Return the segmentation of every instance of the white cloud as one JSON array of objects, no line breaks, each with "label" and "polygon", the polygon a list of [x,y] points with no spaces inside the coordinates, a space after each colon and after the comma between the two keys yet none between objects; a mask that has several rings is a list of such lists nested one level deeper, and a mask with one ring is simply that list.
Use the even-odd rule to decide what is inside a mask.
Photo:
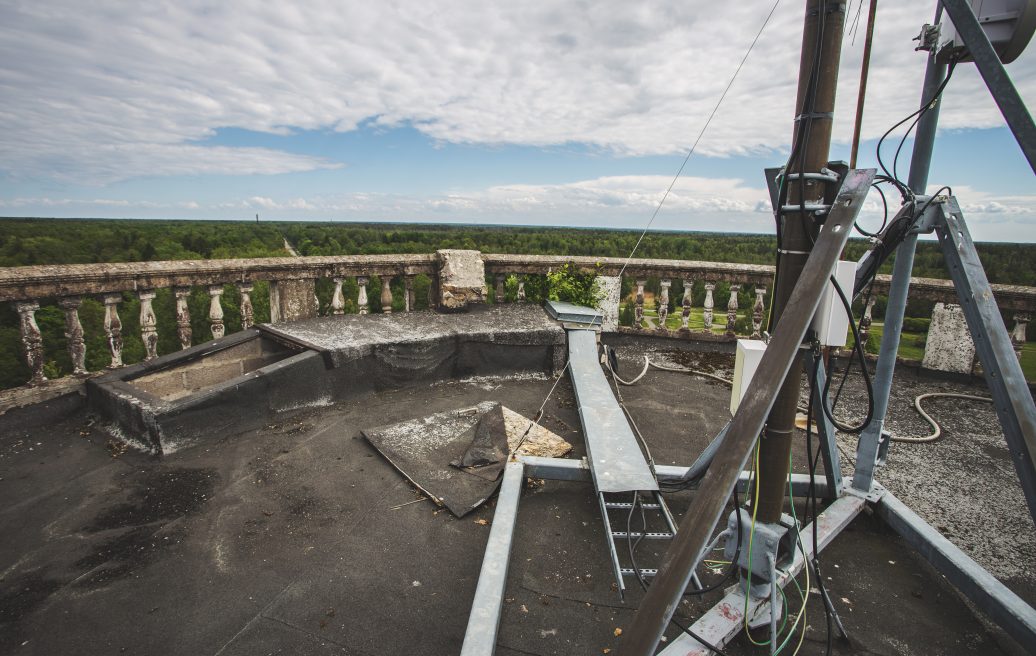
[{"label": "white cloud", "polygon": [[[298,129],[352,130],[364,122],[386,127],[411,124],[434,139],[460,143],[548,145],[579,143],[627,154],[680,153],[693,140],[762,19],[766,3],[576,1],[552,3],[305,2],[273,3],[245,0],[212,4],[193,1],[136,3],[7,1],[0,9],[0,172],[21,179],[105,183],[130,177],[187,174],[262,174],[296,172],[336,166],[324,159],[261,148],[208,147],[197,144],[223,126],[282,134]],[[703,154],[734,155],[784,147],[790,134],[802,17],[801,3],[783,2],[698,150]],[[864,134],[871,138],[916,107],[924,60],[910,41],[933,11],[934,2],[880,4]],[[988,127],[1002,123],[971,65],[964,65],[947,96],[941,124],[946,127]],[[863,37],[844,49],[836,139],[849,139]],[[1036,98],[1036,59],[1030,49],[1010,70],[1025,98]],[[532,194],[524,202],[541,202]]]}]

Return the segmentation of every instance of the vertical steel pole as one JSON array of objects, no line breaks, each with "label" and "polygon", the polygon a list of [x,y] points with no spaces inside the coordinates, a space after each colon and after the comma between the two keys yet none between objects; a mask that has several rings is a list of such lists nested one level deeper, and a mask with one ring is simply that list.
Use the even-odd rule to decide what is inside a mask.
[{"label": "vertical steel pole", "polygon": [[[917,239],[916,233],[907,236],[896,250],[880,350],[873,383],[874,405],[873,420],[861,435],[858,446],[856,467],[852,487],[867,492],[871,491],[881,434],[885,422],[906,305]],[[908,185],[916,194],[923,194],[926,190],[941,102],[936,102],[919,120],[913,150]],[[946,65],[937,62],[934,47],[929,55],[921,98],[922,105],[934,96],[946,76]]]},{"label": "vertical steel pole", "polygon": [[[796,112],[793,150],[799,153],[787,166],[788,173],[816,173],[828,163],[844,23],[845,4],[826,0],[809,0],[806,4]],[[767,420],[760,446],[760,464],[757,480],[759,501],[758,520],[764,523],[778,522],[784,509],[785,495],[799,397],[802,360],[797,358],[786,378]],[[812,212],[783,212],[781,207],[776,207],[781,234],[777,279],[775,283],[771,326],[776,326],[785,309],[816,239],[818,227]],[[817,180],[790,180],[788,184],[787,202],[789,206],[822,202],[826,191],[825,182]]]}]

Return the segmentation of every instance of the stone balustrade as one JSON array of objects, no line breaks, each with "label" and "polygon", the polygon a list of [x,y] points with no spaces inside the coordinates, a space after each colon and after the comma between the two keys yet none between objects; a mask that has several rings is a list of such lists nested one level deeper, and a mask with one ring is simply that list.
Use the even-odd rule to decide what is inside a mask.
[{"label": "stone balustrade", "polygon": [[[774,268],[770,266],[683,260],[609,258],[501,254],[482,254],[486,270],[497,277],[499,297],[504,276],[517,275],[521,286],[523,275],[544,274],[568,264],[584,272],[596,273],[602,280],[604,289],[610,291],[602,306],[606,329],[617,329],[622,281],[620,276],[633,282],[633,331],[650,330],[662,333],[687,336],[699,339],[724,339],[734,336],[739,309],[738,293],[742,287],[755,290],[755,301],[752,307],[752,330],[744,335],[760,337],[765,310],[765,297],[772,282]],[[715,293],[718,285],[724,286],[726,308],[725,331],[714,336]],[[649,278],[658,278],[659,292],[655,299],[654,318],[645,314],[645,287]],[[702,328],[691,330],[695,312],[693,305],[696,282],[704,289],[704,304],[701,310]],[[674,281],[679,281],[682,287],[679,319],[669,316],[670,294]],[[608,316],[615,317],[609,326]]]},{"label": "stone balustrade", "polygon": [[367,284],[374,275],[381,280],[380,297],[382,312],[391,312],[393,303],[392,280],[402,278],[407,292],[406,310],[413,309],[413,278],[422,274],[434,277],[437,271],[435,254],[373,255],[326,257],[272,258],[13,267],[0,269],[0,301],[12,302],[19,318],[22,347],[30,373],[29,385],[45,382],[43,340],[34,315],[44,300],[52,298],[65,315],[65,334],[74,375],[86,375],[83,329],[78,314],[83,298],[92,297],[104,303],[104,329],[110,357],[110,369],[123,366],[123,325],[118,309],[128,293],[139,301],[139,326],[145,361],[158,357],[159,330],[166,330],[152,306],[159,289],[171,289],[175,300],[175,329],[180,348],[189,348],[194,341],[188,299],[194,288],[204,288],[209,295],[208,319],[212,338],[219,339],[226,333],[222,300],[226,285],[236,287],[241,328],[246,329],[255,322],[251,295],[257,281],[269,282],[271,321],[276,322],[316,317],[318,306],[315,291],[316,280],[331,279],[335,285],[328,311],[333,314],[344,313],[343,280],[355,278],[359,289],[356,305],[362,315],[368,312]]},{"label": "stone balustrade", "polygon": [[[189,348],[194,341],[188,299],[194,288],[207,290],[209,331],[214,339],[223,337],[227,329],[221,300],[226,289],[235,289],[242,330],[255,324],[252,294],[258,281],[269,283],[270,319],[274,323],[314,317],[320,309],[315,292],[318,279],[334,286],[323,314],[342,315],[348,306],[361,315],[370,312],[372,292],[384,312],[391,312],[394,300],[393,281],[401,282],[403,311],[416,309],[415,276],[429,276],[429,305],[436,305],[438,282],[443,264],[440,254],[340,256],[33,266],[0,269],[0,301],[11,302],[18,315],[24,357],[30,372],[30,386],[45,381],[43,338],[34,316],[42,303],[56,305],[64,314],[65,338],[73,375],[86,375],[84,331],[78,313],[84,298],[94,298],[104,304],[103,326],[111,368],[123,366],[123,324],[118,308],[129,293],[139,300],[139,326],[145,361],[158,357],[159,331],[174,330],[180,348]],[[617,330],[621,303],[632,304],[633,326],[621,329],[694,339],[729,340],[737,336],[739,315],[750,321],[750,328],[740,331],[742,336],[761,336],[774,269],[770,266],[697,261],[502,254],[480,254],[488,286],[494,289],[496,302],[525,302],[527,281],[567,265],[598,275],[605,295],[601,307],[606,329]],[[1010,333],[1019,347],[1026,339],[1026,327],[1036,302],[1036,288],[993,285],[999,305],[1015,321]],[[919,278],[912,281],[911,297],[947,303],[958,301],[951,281]],[[175,316],[157,317],[153,303],[158,289],[169,289],[175,297]],[[868,332],[875,298],[887,292],[888,276],[878,276],[860,326]],[[654,311],[645,311],[645,290],[649,279],[657,280]],[[342,287],[350,279],[356,282],[355,304],[348,303]],[[620,297],[624,277],[632,290],[628,302]],[[380,282],[380,289],[368,289],[375,276]],[[670,316],[671,293],[677,296]],[[702,299],[700,308],[694,307],[695,298]]]}]

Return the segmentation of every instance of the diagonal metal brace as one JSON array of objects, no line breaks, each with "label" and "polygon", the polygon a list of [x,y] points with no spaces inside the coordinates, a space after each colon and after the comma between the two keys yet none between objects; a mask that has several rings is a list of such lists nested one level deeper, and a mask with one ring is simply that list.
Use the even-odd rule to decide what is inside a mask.
[{"label": "diagonal metal brace", "polygon": [[1036,518],[1036,410],[1022,370],[968,229],[955,198],[939,205],[941,213],[936,229],[950,275],[958,294],[976,350],[984,369],[986,381],[994,400],[994,407],[1001,423],[1009,450],[1034,522]]},{"label": "diagonal metal brace", "polygon": [[1034,173],[1036,173],[1036,125],[1026,106],[974,12],[971,1],[966,0],[940,0],[958,33],[963,39],[968,48],[977,68]]},{"label": "diagonal metal brace", "polygon": [[836,263],[849,236],[875,174],[874,169],[849,171],[783,313],[773,332],[773,337],[761,360],[753,381],[730,425],[722,451],[718,453],[702,482],[699,492],[682,520],[677,534],[623,641],[622,654],[632,656],[652,656],[687,586],[734,486],[762,429],[784,380],[792,365]]}]

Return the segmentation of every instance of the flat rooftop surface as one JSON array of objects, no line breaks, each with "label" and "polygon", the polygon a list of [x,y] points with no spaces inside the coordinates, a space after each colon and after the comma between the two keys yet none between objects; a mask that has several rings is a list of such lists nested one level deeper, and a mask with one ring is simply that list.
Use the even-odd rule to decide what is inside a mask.
[{"label": "flat rooftop surface", "polygon": [[[213,435],[208,443],[160,458],[123,450],[73,396],[0,415],[0,578],[0,654],[458,654],[493,517],[492,501],[461,520],[421,497],[360,435],[361,429],[495,400],[532,417],[554,382],[548,378],[451,380],[381,393],[330,406],[286,413],[266,427],[239,435]],[[615,591],[597,503],[589,484],[546,481],[528,486],[521,502],[497,655],[620,653],[619,630],[628,628],[642,595],[633,581],[624,602]],[[1034,602],[1033,530],[1006,454],[991,408],[980,406],[955,412],[952,402],[932,414],[952,413],[943,441],[927,445],[893,445],[892,465],[878,473],[880,480],[1030,602]],[[1005,654],[1017,649],[977,618],[948,584],[877,520],[864,514],[821,555],[826,584],[853,641],[835,644],[835,654]],[[689,464],[727,420],[728,387],[709,379],[652,369],[639,384],[620,390],[660,464]],[[672,341],[619,338],[622,376],[639,373],[643,355],[722,373],[733,367],[731,354],[671,352]],[[586,454],[570,384],[562,379],[545,408],[544,425],[574,444],[573,458]],[[897,386],[893,430],[922,429],[909,406],[914,390],[947,389],[983,392],[981,386],[924,381],[905,371]],[[804,654],[822,654],[826,635],[821,603],[811,594]],[[681,606],[678,616],[694,619],[720,597],[719,592]],[[730,654],[761,653],[741,636],[725,651]],[[694,492],[671,497],[673,511],[682,514]],[[645,561],[658,556],[665,542],[640,546]],[[1001,525],[1018,525],[1005,541],[993,536]],[[845,437],[843,448],[852,455],[855,442]],[[792,609],[802,603],[790,592]]]},{"label": "flat rooftop surface", "polygon": [[452,339],[512,341],[516,343],[550,343],[565,344],[564,330],[536,304],[475,305],[470,312],[459,313],[417,312],[364,315],[347,315],[322,317],[280,324],[261,324],[261,329],[318,351],[328,353],[336,364],[369,354],[380,347],[410,343]]}]

